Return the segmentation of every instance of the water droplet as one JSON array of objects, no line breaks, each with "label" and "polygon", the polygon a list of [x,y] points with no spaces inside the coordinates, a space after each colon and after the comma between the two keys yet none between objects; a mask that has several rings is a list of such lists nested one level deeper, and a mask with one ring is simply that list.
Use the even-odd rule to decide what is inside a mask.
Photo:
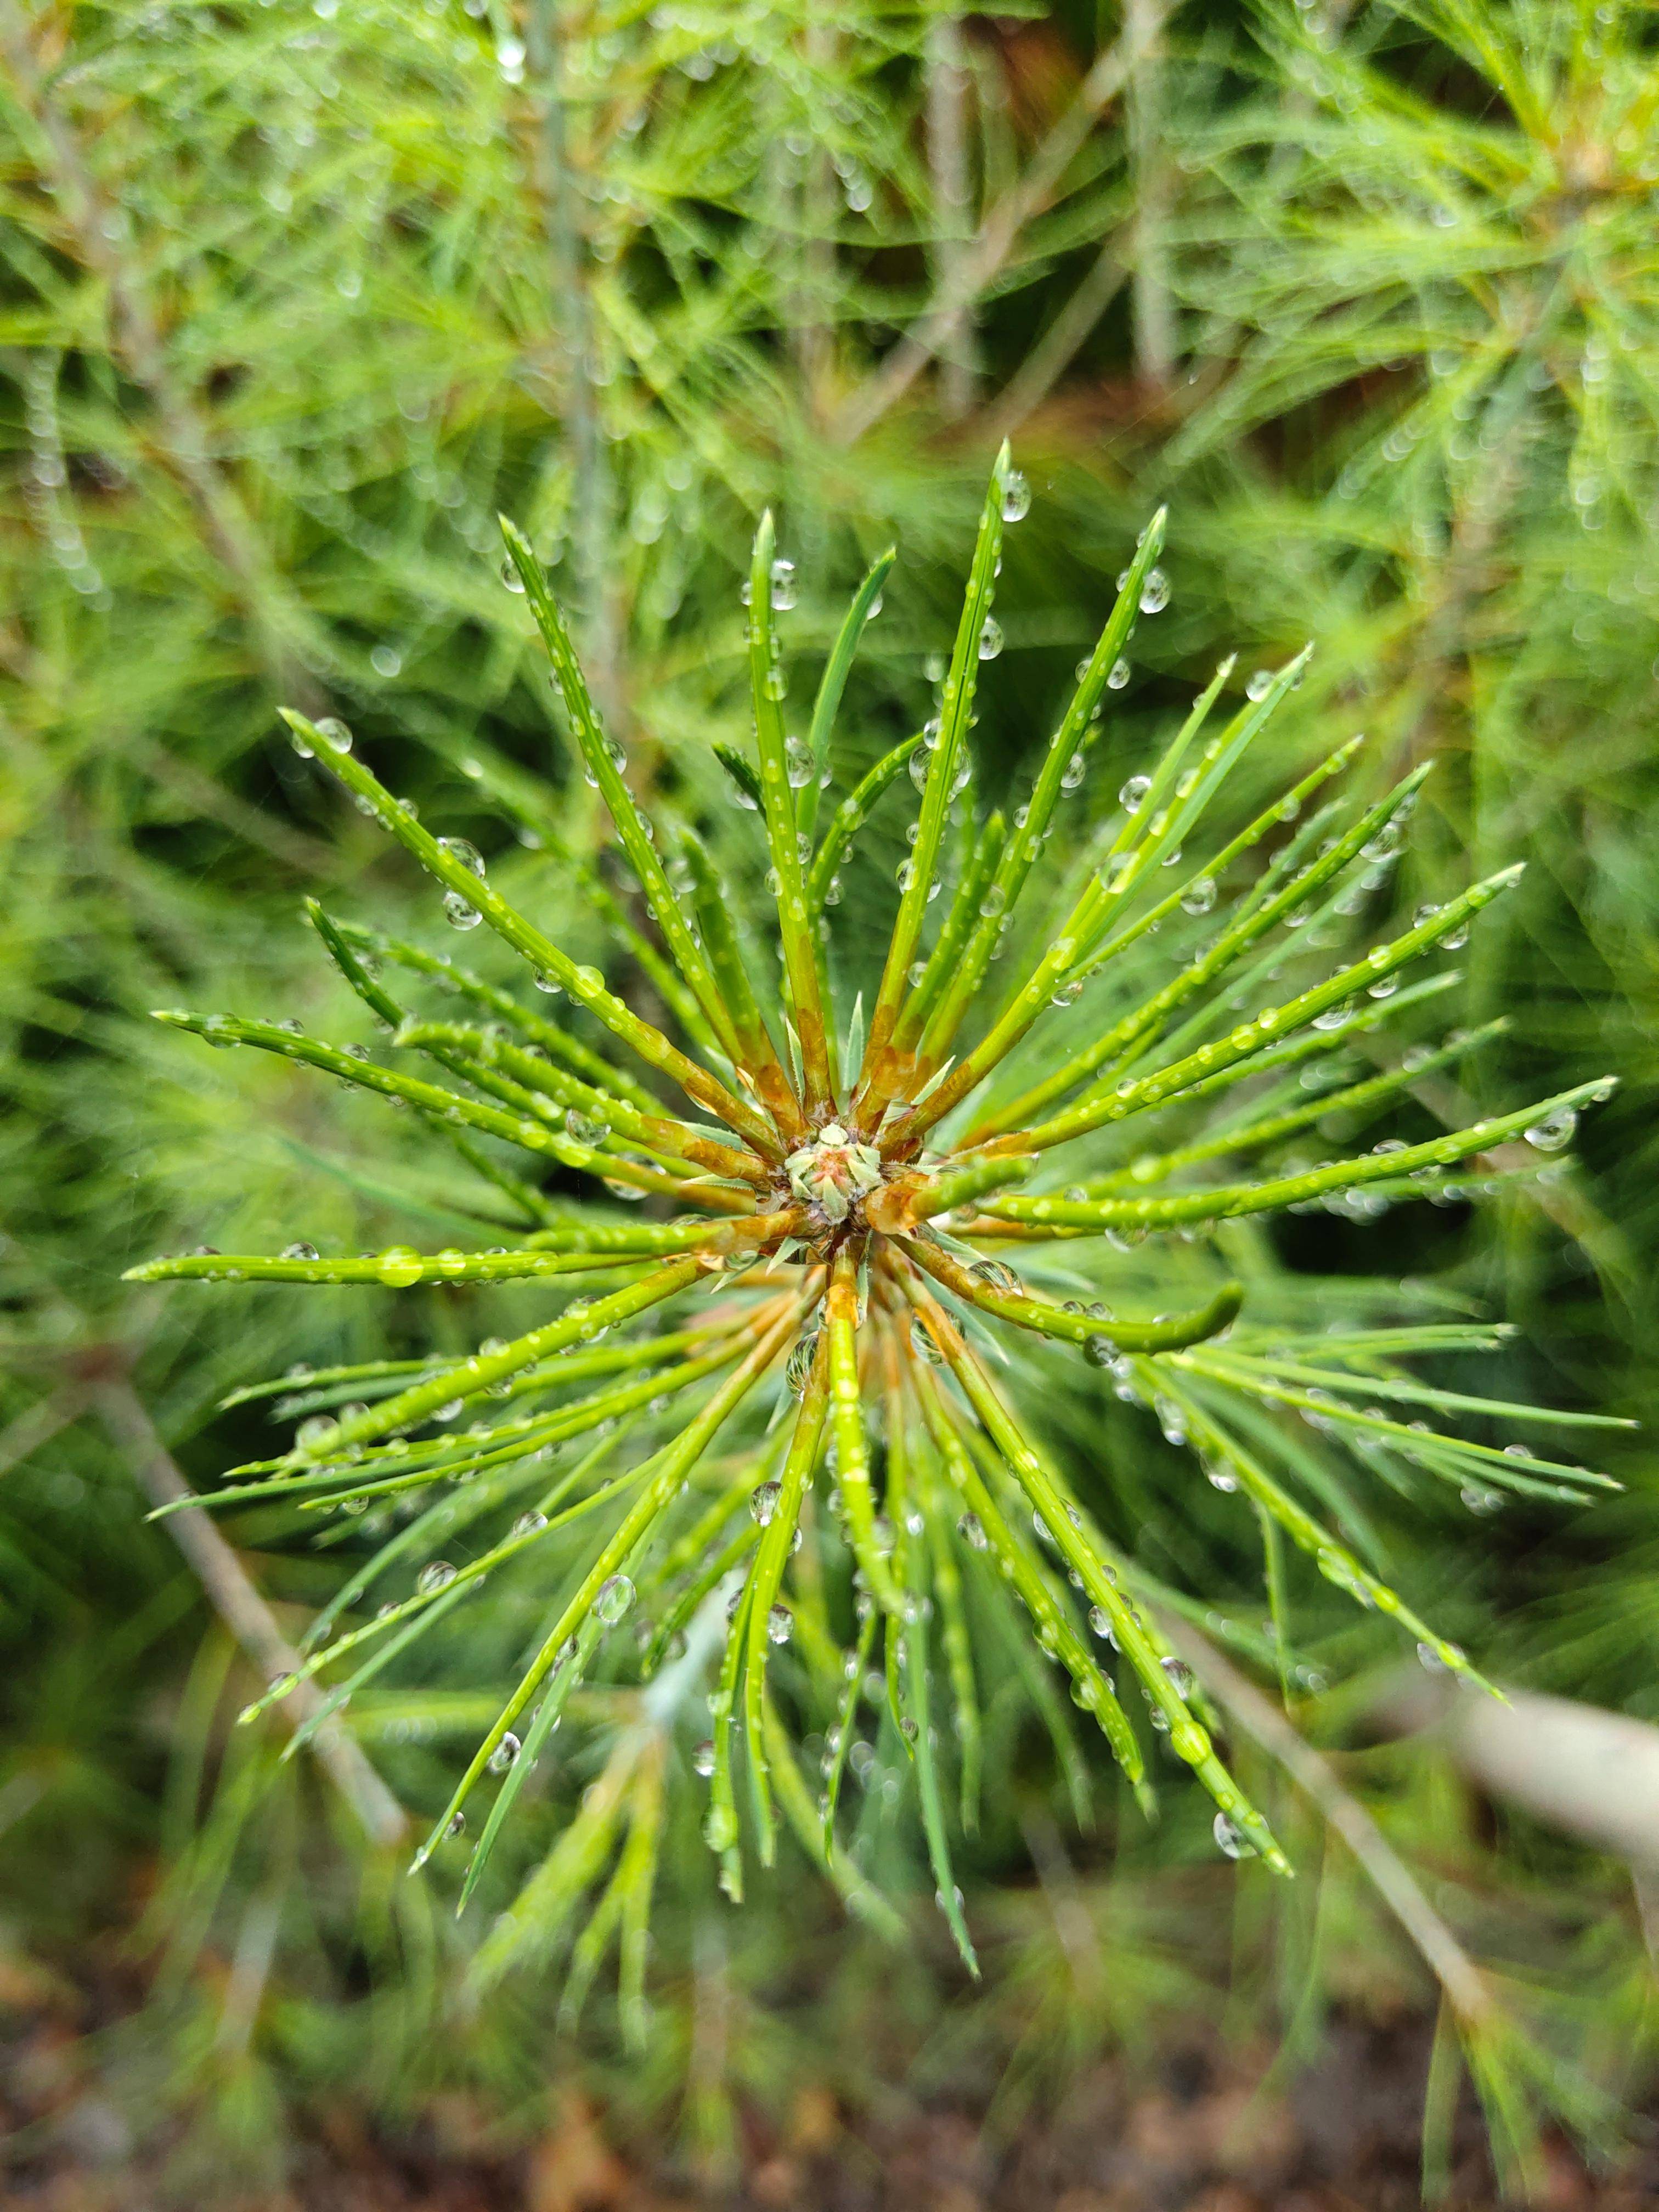
[{"label": "water droplet", "polygon": [[963,1513],[957,1525],[958,1534],[971,1549],[981,1553],[987,1549],[988,1540],[983,1526],[976,1514],[969,1511]]},{"label": "water droplet", "polygon": [[817,1336],[815,1333],[799,1338],[792,1349],[786,1364],[785,1378],[787,1386],[794,1395],[800,1396],[805,1393],[815,1363],[817,1349]]},{"label": "water droplet", "polygon": [[521,1748],[520,1739],[509,1730],[504,1735],[489,1759],[488,1766],[492,1772],[504,1772],[518,1760]]},{"label": "water droplet", "polygon": [[702,1825],[702,1832],[706,1842],[712,1850],[720,1853],[729,1850],[737,1840],[738,1825],[735,1811],[724,1802],[711,1803]]},{"label": "water droplet", "polygon": [[419,1282],[424,1272],[424,1263],[421,1255],[410,1246],[395,1246],[386,1249],[377,1256],[376,1271],[381,1281],[390,1286],[401,1287]]},{"label": "water droplet", "polygon": [[1129,778],[1121,788],[1119,793],[1119,803],[1125,810],[1133,813],[1141,806],[1152,787],[1152,777],[1143,775],[1137,775]]},{"label": "water droplet", "polygon": [[307,1242],[296,1242],[283,1249],[280,1257],[285,1260],[301,1261],[315,1261],[320,1258],[319,1249]]},{"label": "water droplet", "polygon": [[1553,1153],[1565,1148],[1570,1142],[1577,1127],[1577,1115],[1576,1109],[1571,1107],[1562,1107],[1525,1129],[1525,1140],[1536,1149],[1547,1153]]},{"label": "water droplet", "polygon": [[781,1492],[781,1483],[775,1480],[769,1480],[759,1484],[750,1497],[750,1508],[753,1519],[762,1527],[768,1526],[774,1517]]},{"label": "water droplet", "polygon": [[1010,472],[1005,480],[1001,501],[1001,517],[1006,523],[1016,523],[1023,520],[1029,513],[1031,502],[1031,494],[1029,482],[1023,473],[1016,471]]},{"label": "water droplet", "polygon": [[500,573],[501,582],[507,591],[516,595],[522,595],[525,591],[525,584],[510,555],[502,559]]},{"label": "water droplet", "polygon": [[1180,902],[1183,910],[1190,915],[1198,915],[1206,914],[1213,909],[1217,897],[1217,886],[1212,878],[1204,877],[1197,879],[1182,894]]},{"label": "water droplet", "polygon": [[458,1570],[449,1562],[440,1560],[432,1562],[422,1570],[417,1578],[416,1586],[417,1593],[423,1595],[432,1595],[442,1590],[456,1579]]},{"label": "water droplet", "polygon": [[440,848],[478,878],[483,878],[486,872],[485,864],[477,848],[470,841],[461,838],[441,837],[436,841]]},{"label": "water droplet", "polygon": [[1491,1515],[1501,1510],[1504,1502],[1502,1492],[1472,1484],[1463,1486],[1460,1491],[1461,1500],[1469,1513],[1481,1516]]},{"label": "water droplet", "polygon": [[700,1777],[706,1778],[713,1775],[716,1763],[715,1746],[711,1739],[704,1739],[696,1744],[691,1754],[691,1763],[694,1771]]},{"label": "water droplet", "polygon": [[1060,778],[1060,787],[1063,791],[1069,792],[1079,788],[1085,778],[1087,764],[1085,754],[1079,750],[1073,754]]},{"label": "water droplet", "polygon": [[1190,1695],[1194,1686],[1194,1677],[1191,1668],[1181,1659],[1173,1656],[1165,1656],[1159,1660],[1160,1667],[1179,1695],[1184,1698]]},{"label": "water droplet", "polygon": [[1256,1855],[1256,1847],[1250,1842],[1243,1831],[1225,1813],[1217,1812],[1212,1823],[1212,1832],[1216,1844],[1225,1856],[1236,1860]]},{"label": "water droplet", "polygon": [[1247,698],[1253,702],[1258,702],[1267,696],[1273,683],[1273,673],[1271,670],[1261,669],[1254,672],[1248,680],[1245,687]]},{"label": "water droplet", "polygon": [[1004,647],[1004,635],[1000,625],[994,617],[988,616],[982,626],[978,641],[978,658],[982,662],[990,661],[999,656]]},{"label": "water droplet", "polygon": [[522,1538],[534,1534],[548,1526],[547,1516],[539,1510],[532,1510],[520,1515],[513,1523],[511,1533],[514,1538]]},{"label": "water droplet", "polygon": [[458,1810],[450,1818],[447,1823],[444,1831],[446,1839],[453,1840],[464,1833],[466,1826],[466,1818],[464,1812]]},{"label": "water droplet", "polygon": [[1171,593],[1168,577],[1161,568],[1155,567],[1148,570],[1143,580],[1139,603],[1140,611],[1148,614],[1158,614],[1167,606]]},{"label": "water droplet", "polygon": [[767,1619],[767,1634],[769,1641],[775,1645],[781,1645],[788,1641],[793,1632],[793,1614],[787,1607],[777,1602],[769,1607]]},{"label": "water droplet", "polygon": [[788,611],[795,605],[798,594],[794,562],[780,556],[771,563],[769,599],[771,606],[775,611]]},{"label": "water droplet", "polygon": [[318,1455],[330,1449],[337,1436],[338,1425],[330,1415],[316,1414],[301,1422],[296,1432],[295,1443],[301,1451],[309,1455]]},{"label": "water droplet", "polygon": [[453,927],[461,930],[470,930],[478,926],[482,920],[481,912],[458,892],[451,890],[445,894],[441,905],[446,918]]},{"label": "water droplet", "polygon": [[624,1575],[612,1575],[601,1585],[594,1601],[594,1610],[600,1620],[609,1626],[617,1624],[626,1615],[635,1601],[635,1587],[630,1578]]},{"label": "water droplet", "polygon": [[353,742],[352,732],[338,717],[325,716],[313,726],[317,733],[334,751],[350,753]]}]

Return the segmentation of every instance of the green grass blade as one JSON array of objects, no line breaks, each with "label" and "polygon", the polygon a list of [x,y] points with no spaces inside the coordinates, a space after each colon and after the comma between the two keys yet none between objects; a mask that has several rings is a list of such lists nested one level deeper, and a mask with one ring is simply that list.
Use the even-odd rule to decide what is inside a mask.
[{"label": "green grass blade", "polygon": [[815,829],[822,781],[829,769],[830,744],[836,717],[866,623],[871,619],[886,578],[897,556],[891,547],[878,556],[856,592],[827,659],[816,697],[807,744],[815,772],[799,794],[798,817],[800,830],[811,837]]}]

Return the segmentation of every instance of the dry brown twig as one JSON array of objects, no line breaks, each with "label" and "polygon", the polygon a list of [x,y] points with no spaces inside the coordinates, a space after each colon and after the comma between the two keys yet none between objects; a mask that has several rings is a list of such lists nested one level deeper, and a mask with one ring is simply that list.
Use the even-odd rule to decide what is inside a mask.
[{"label": "dry brown twig", "polygon": [[[217,1613],[266,1681],[294,1674],[301,1663],[230,1547],[203,1510],[172,1510],[166,1526]],[[127,1455],[135,1478],[153,1505],[175,1507],[193,1495],[131,1386],[124,1377],[110,1377],[95,1384],[92,1398],[112,1437]],[[390,1847],[401,1841],[408,1826],[404,1811],[353,1737],[332,1718],[317,1726],[309,1738],[319,1763],[355,1813],[372,1842]],[[301,1681],[276,1709],[295,1729],[316,1718],[324,1703],[321,1692],[309,1681]]]}]

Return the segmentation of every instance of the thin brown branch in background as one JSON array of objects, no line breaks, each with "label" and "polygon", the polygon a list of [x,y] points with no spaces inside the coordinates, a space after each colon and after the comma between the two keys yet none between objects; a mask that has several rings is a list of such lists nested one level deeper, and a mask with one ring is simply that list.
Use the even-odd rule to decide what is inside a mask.
[{"label": "thin brown branch in background", "polygon": [[849,397],[833,428],[836,437],[845,445],[857,441],[903,397],[926,366],[947,345],[960,314],[979,298],[1003,269],[1026,224],[1048,206],[1067,167],[1108,105],[1121,92],[1139,56],[1139,49],[1127,33],[1097,59],[1063,116],[1052,126],[1020,179],[991,209],[949,281],[940,285],[912,329],[896,343],[862,387]]},{"label": "thin brown branch in background", "polygon": [[1176,336],[1168,268],[1167,231],[1170,198],[1170,179],[1160,115],[1161,70],[1160,43],[1165,19],[1164,0],[1125,0],[1125,34],[1137,57],[1126,95],[1126,126],[1133,205],[1133,333],[1136,371],[1142,382],[1163,391],[1173,381],[1176,351]]},{"label": "thin brown branch in background", "polygon": [[613,728],[621,720],[620,625],[610,561],[615,489],[599,410],[596,327],[586,235],[565,82],[565,53],[574,35],[561,0],[532,0],[526,17],[528,57],[542,108],[537,144],[539,191],[549,252],[550,297],[556,335],[563,355],[565,426],[573,452],[571,537],[582,615],[585,662],[593,691]]},{"label": "thin brown branch in background", "polygon": [[1350,1849],[1378,1893],[1434,1973],[1461,2021],[1476,2027],[1492,2021],[1500,2009],[1484,1977],[1359,1801],[1346,1790],[1324,1757],[1301,1735],[1279,1709],[1192,1626],[1166,1613],[1159,1623],[1170,1645],[1193,1668],[1203,1686],[1243,1732],[1279,1765]]},{"label": "thin brown branch in background", "polygon": [[[265,1681],[295,1672],[301,1662],[232,1549],[204,1512],[199,1510],[170,1512],[166,1525],[210,1601]],[[407,1829],[404,1812],[355,1740],[336,1719],[319,1726],[310,1741],[319,1763],[349,1805],[373,1843],[390,1846],[400,1842]],[[118,1444],[129,1455],[134,1476],[154,1506],[173,1506],[193,1495],[136,1394],[125,1382],[106,1382],[94,1391],[98,1410]],[[276,1709],[295,1728],[316,1717],[325,1700],[308,1680],[299,1684]]]},{"label": "thin brown branch in background", "polygon": [[[936,287],[941,294],[951,294],[959,282],[957,267],[969,246],[965,228],[969,202],[969,83],[965,44],[960,22],[943,17],[930,27],[927,54],[927,144],[934,217]],[[976,373],[975,337],[970,307],[964,303],[956,309],[940,341],[942,408],[948,418],[960,417],[973,404]]]},{"label": "thin brown branch in background", "polygon": [[85,1405],[82,1397],[67,1384],[27,1407],[0,1432],[0,1477],[27,1460],[58,1432],[79,1417]]},{"label": "thin brown branch in background", "polygon": [[1115,240],[1103,248],[1091,269],[1021,364],[988,412],[988,434],[1009,439],[1042,403],[1071,364],[1121,288],[1127,273]]}]

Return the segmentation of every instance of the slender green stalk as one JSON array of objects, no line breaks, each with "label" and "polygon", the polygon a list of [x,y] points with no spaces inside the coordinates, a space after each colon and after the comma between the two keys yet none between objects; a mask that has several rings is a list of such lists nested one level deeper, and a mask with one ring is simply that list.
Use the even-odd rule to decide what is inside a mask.
[{"label": "slender green stalk", "polygon": [[468,864],[426,831],[352,755],[301,715],[284,713],[291,729],[374,816],[465,907],[474,909],[540,974],[550,976],[574,1001],[582,1006],[648,1065],[672,1077],[688,1095],[764,1152],[777,1142],[763,1120],[609,992],[599,970],[576,963],[514,908]]},{"label": "slender green stalk", "polygon": [[1002,512],[1012,464],[1006,444],[997,459],[984,503],[963,606],[939,702],[939,729],[931,755],[914,848],[901,873],[901,900],[874,1004],[854,1117],[872,1127],[891,1094],[875,1076],[880,1056],[887,1052],[933,884],[938,858],[976,693],[978,665],[984,650],[1003,526]]},{"label": "slender green stalk", "polygon": [[[768,846],[771,859],[791,1016],[802,1048],[806,1114],[810,1121],[830,1103],[829,1077],[817,955],[808,906],[801,841],[807,833],[799,821],[791,757],[779,704],[781,684],[772,618],[775,538],[769,511],[757,531],[750,571],[749,665]],[[813,771],[812,755],[803,746],[801,775],[809,779]]]},{"label": "slender green stalk", "polygon": [[831,740],[836,715],[865,627],[878,607],[883,586],[897,556],[896,549],[890,548],[877,557],[854,595],[826,663],[815,700],[807,745],[815,772],[801,788],[798,807],[799,829],[810,838],[815,830],[821,786],[830,773]]}]

